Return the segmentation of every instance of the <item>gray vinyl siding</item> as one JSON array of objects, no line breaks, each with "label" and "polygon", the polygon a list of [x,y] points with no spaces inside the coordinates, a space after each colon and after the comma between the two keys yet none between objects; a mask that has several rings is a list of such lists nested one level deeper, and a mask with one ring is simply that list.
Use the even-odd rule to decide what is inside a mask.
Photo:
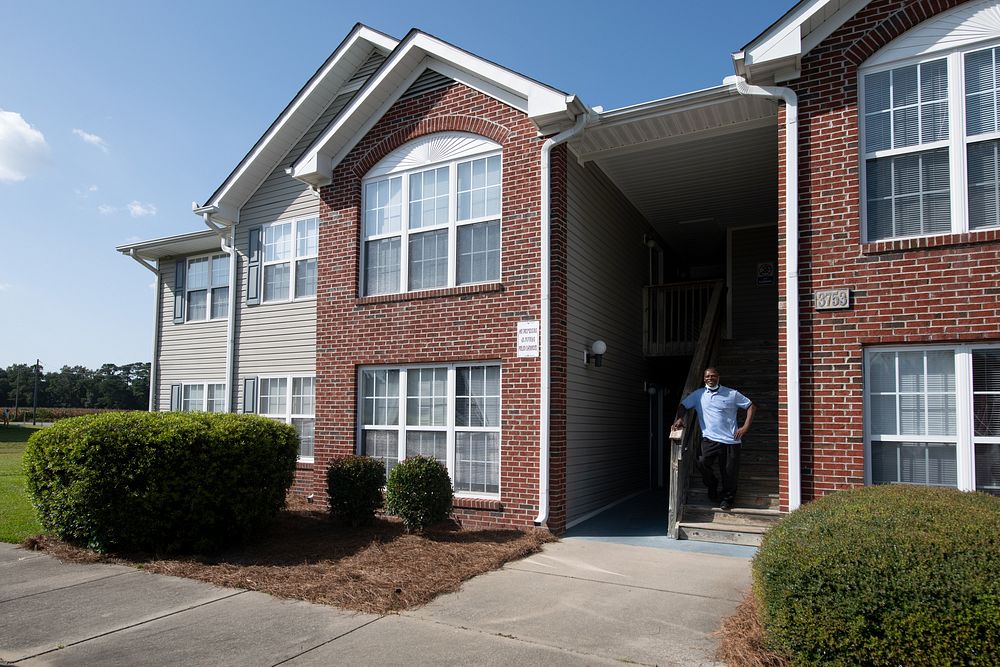
[{"label": "gray vinyl siding", "polygon": [[[777,272],[777,226],[734,229],[731,234],[731,267],[730,290],[732,325],[732,337],[737,340],[776,340],[778,327]],[[757,264],[770,262],[775,271],[770,285],[757,285]]]},{"label": "gray vinyl siding", "polygon": [[[571,155],[568,161],[568,215],[567,320],[568,333],[567,408],[567,515],[569,522],[648,486],[648,399],[643,389],[646,367],[642,351],[642,288],[646,280],[648,259],[643,237],[649,226],[609,180],[593,165],[581,166]],[[609,348],[601,368],[583,365],[583,353],[595,339],[604,340]]]},{"label": "gray vinyl siding", "polygon": [[158,344],[158,372],[155,410],[170,411],[170,385],[191,382],[207,382],[224,383],[226,379],[226,358],[227,318],[179,324],[173,324],[175,268],[176,261],[186,261],[186,259],[161,261],[159,266],[161,288],[159,318],[160,334]]}]

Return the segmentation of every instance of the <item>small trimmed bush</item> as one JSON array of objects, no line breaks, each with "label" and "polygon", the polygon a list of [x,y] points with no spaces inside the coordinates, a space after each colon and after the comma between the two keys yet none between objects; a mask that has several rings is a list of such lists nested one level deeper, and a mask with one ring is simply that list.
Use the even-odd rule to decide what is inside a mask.
[{"label": "small trimmed bush", "polygon": [[293,427],[257,415],[193,413],[147,413],[131,412],[94,415],[63,420],[31,436],[23,456],[27,486],[43,527],[64,540],[99,550],[138,550],[159,553],[214,550],[247,537],[284,507],[285,496],[293,481],[299,440]]},{"label": "small trimmed bush", "polygon": [[452,490],[450,478],[446,468],[433,458],[417,456],[405,460],[394,467],[389,474],[386,486],[386,511],[402,519],[408,531],[420,531],[447,518],[452,506]]},{"label": "small trimmed bush", "polygon": [[897,485],[868,487],[837,492],[794,511],[766,535],[753,564],[754,589],[769,645],[796,665],[995,665],[1000,664],[1000,498],[937,488]]},{"label": "small trimmed bush", "polygon": [[385,467],[383,461],[366,456],[348,456],[332,460],[327,471],[327,490],[329,501],[329,511],[334,519],[355,527],[368,524],[373,521],[376,510],[383,504],[382,489],[386,482]]}]

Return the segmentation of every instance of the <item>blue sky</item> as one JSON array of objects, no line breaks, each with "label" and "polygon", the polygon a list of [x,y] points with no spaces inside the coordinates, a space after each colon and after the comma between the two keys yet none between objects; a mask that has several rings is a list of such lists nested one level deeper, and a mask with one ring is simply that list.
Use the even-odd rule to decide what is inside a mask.
[{"label": "blue sky", "polygon": [[19,2],[0,0],[4,26],[0,53],[0,366],[41,360],[47,371],[68,365],[120,364],[150,360],[153,317],[153,274],[113,250],[117,244],[205,229],[191,211],[191,201],[203,203],[353,26],[358,21],[399,38],[414,26],[506,67],[578,96],[588,105],[610,109],[716,85],[733,72],[730,56],[793,6],[792,0],[615,2],[507,2],[499,12],[492,3],[387,1],[149,2]]}]

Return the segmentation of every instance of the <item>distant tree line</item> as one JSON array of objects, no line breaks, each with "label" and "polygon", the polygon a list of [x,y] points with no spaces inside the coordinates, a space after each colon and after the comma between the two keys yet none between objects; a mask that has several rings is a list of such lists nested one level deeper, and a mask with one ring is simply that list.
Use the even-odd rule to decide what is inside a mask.
[{"label": "distant tree line", "polygon": [[[58,372],[46,372],[41,368],[38,379],[38,407],[59,408],[144,409],[148,408],[150,363],[133,363],[125,365],[104,364],[97,371],[80,366],[63,366]],[[30,410],[33,400],[35,370],[33,364],[14,364],[0,371],[0,406],[12,408],[16,405],[21,408]]]}]

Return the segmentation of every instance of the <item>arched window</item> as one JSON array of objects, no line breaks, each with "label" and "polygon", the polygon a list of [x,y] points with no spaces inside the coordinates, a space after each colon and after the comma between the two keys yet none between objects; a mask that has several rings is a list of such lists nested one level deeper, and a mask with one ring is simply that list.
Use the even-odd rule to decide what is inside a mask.
[{"label": "arched window", "polygon": [[361,286],[362,296],[443,288],[474,283],[492,282],[500,279],[501,153],[500,145],[479,136],[457,132],[445,132],[419,138],[397,149],[372,168],[363,180]]},{"label": "arched window", "polygon": [[860,91],[863,204],[866,241],[957,233],[1000,226],[1000,179],[998,173],[1000,142],[1000,99],[1000,10],[994,0],[983,0],[966,4],[920,24],[881,49],[862,66]]}]

